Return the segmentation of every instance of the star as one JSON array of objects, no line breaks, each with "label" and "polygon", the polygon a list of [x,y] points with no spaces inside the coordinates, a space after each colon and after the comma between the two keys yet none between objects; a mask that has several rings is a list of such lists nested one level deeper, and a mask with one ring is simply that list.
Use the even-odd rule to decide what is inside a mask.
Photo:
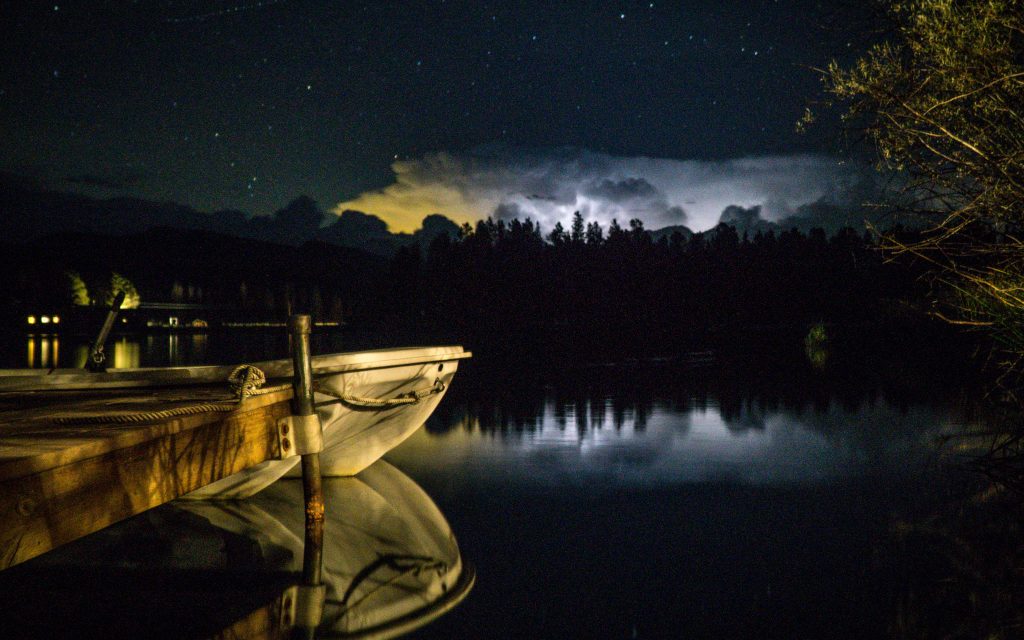
[{"label": "star", "polygon": [[[769,78],[779,58],[810,64],[826,62],[833,53],[847,54],[854,37],[844,32],[822,42],[791,3],[732,3],[726,20],[716,11],[687,11],[678,3],[641,2],[603,5],[594,15],[603,22],[562,37],[564,29],[590,17],[582,3],[471,3],[456,10],[453,3],[313,3],[290,0],[229,0],[210,13],[181,2],[130,2],[114,21],[104,12],[80,12],[65,0],[45,0],[34,12],[53,19],[18,22],[13,42],[0,53],[0,68],[16,70],[20,51],[32,55],[13,84],[5,75],[0,103],[8,107],[0,126],[0,171],[31,162],[38,135],[47,148],[69,147],[66,154],[52,152],[48,161],[73,175],[90,162],[85,145],[67,144],[70,127],[84,121],[81,138],[104,133],[106,161],[142,153],[157,163],[178,167],[194,150],[202,161],[137,184],[134,195],[160,194],[215,210],[233,199],[263,215],[282,205],[276,200],[308,191],[328,204],[341,189],[355,192],[384,178],[389,159],[415,160],[414,148],[459,153],[496,141],[516,149],[563,143],[595,150],[610,145],[627,155],[736,157],[764,151],[763,140],[721,134],[742,109],[726,110],[713,122],[704,124],[701,112],[727,87],[758,87],[748,99],[761,110],[776,102],[778,114],[761,113],[769,132],[778,135],[799,94],[812,95],[818,84],[781,73]],[[238,173],[271,153],[283,157],[267,190]],[[702,125],[722,143],[709,152],[691,132]],[[209,68],[204,52],[224,50],[222,63]],[[239,179],[257,193],[255,203],[241,196]],[[644,105],[642,117],[621,112],[639,101]],[[818,145],[817,140],[803,136],[793,148]],[[326,81],[313,97],[311,78]],[[12,114],[30,126],[12,127]],[[222,162],[228,150],[235,166]],[[748,53],[758,60],[742,65]]]}]

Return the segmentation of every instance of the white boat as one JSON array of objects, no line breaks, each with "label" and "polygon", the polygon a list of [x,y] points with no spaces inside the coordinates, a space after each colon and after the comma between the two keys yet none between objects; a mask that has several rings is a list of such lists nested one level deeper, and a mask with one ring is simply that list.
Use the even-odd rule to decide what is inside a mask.
[{"label": "white boat", "polygon": [[[254,590],[262,583],[280,583],[278,576],[292,576],[292,583],[303,573],[305,528],[302,481],[283,479],[250,499],[235,501],[176,501],[35,559],[31,571],[0,585],[0,594],[12,595],[11,613],[34,607],[39,613],[14,618],[60,627],[60,606],[89,607],[89,594],[40,593],[36,574],[63,576],[55,581],[60,590],[74,589],[78,579],[102,584],[102,594],[91,596],[129,603],[162,598],[137,598],[133,593],[117,595],[119,585],[168,590],[210,575],[219,583],[246,585]],[[425,625],[460,603],[474,586],[475,573],[464,561],[450,525],[433,501],[413,480],[385,461],[379,461],[354,477],[324,479],[323,486],[326,509],[320,582],[325,588],[311,610],[323,613],[312,621],[317,637],[391,638]],[[282,611],[260,637],[284,637],[298,616]],[[192,618],[186,602],[184,611],[175,610],[153,622],[158,625],[177,617]],[[291,589],[277,600],[297,606]],[[107,620],[104,633],[122,636]],[[213,590],[211,598],[223,597]],[[35,636],[31,628],[21,630]]]},{"label": "white boat", "polygon": [[[353,476],[367,467],[416,431],[434,411],[451,382],[461,360],[472,356],[459,345],[374,350],[314,356],[312,363],[316,391],[315,400],[323,431],[323,449],[320,455],[322,476]],[[179,367],[116,369],[95,373],[77,369],[30,370],[0,370],[0,392],[131,389],[225,384],[236,366],[189,366]],[[298,472],[298,457],[267,461],[186,495],[191,499],[237,499],[253,495],[293,469]],[[269,384],[289,382],[292,375],[292,360],[284,359],[250,364],[265,374]]]}]

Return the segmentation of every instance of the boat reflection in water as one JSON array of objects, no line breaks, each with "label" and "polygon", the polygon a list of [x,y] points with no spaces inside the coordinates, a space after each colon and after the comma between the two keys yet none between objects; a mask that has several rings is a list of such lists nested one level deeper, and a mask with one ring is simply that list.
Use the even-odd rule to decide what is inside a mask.
[{"label": "boat reflection in water", "polygon": [[[445,519],[428,495],[409,477],[385,461],[379,461],[355,477],[323,479],[326,511],[323,556],[323,582],[326,586],[325,603],[320,629],[330,633],[390,636],[423,625],[458,603],[468,592],[474,578],[472,570],[464,567],[456,541]],[[221,530],[242,535],[259,543],[265,558],[279,557],[279,569],[302,572],[304,524],[302,482],[287,480],[276,483],[249,500],[185,502],[177,506],[202,517]]]},{"label": "boat reflection in water", "polygon": [[[303,597],[303,587],[295,588],[303,571],[305,523],[301,480],[280,480],[252,498],[237,501],[173,502],[0,574],[0,597],[4,597],[7,621],[27,637],[78,637],[94,630],[105,637],[143,634],[149,637],[275,637],[288,629],[305,628],[317,637],[391,638],[424,625],[455,606],[467,595],[476,578],[471,568],[464,565],[452,530],[430,497],[409,476],[380,460],[354,477],[323,479],[326,510],[321,581],[325,588]],[[74,629],[67,629],[67,620],[74,620]]]}]

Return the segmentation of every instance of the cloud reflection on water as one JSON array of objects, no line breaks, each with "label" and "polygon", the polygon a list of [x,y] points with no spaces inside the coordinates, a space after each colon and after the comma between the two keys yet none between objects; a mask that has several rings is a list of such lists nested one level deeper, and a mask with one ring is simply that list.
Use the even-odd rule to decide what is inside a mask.
[{"label": "cloud reflection on water", "polygon": [[739,412],[724,411],[716,401],[683,406],[657,399],[642,410],[624,408],[611,399],[596,402],[563,404],[547,398],[532,419],[520,419],[502,429],[492,415],[475,415],[463,406],[452,412],[449,425],[439,433],[420,432],[389,457],[403,468],[428,471],[437,468],[458,469],[459,477],[466,482],[504,482],[547,485],[577,484],[603,487],[718,482],[766,485],[805,482],[897,472],[928,460],[936,435],[958,428],[961,423],[952,409],[940,406],[899,406],[877,397],[851,407],[833,400],[824,407],[809,404],[801,408],[765,408],[756,403],[746,403]]}]

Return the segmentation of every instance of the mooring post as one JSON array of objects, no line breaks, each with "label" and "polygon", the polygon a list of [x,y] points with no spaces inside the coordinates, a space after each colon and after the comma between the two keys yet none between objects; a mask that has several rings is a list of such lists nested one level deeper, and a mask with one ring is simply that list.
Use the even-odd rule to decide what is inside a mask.
[{"label": "mooring post", "polygon": [[[305,509],[305,535],[303,573],[303,583],[309,586],[321,585],[324,509],[319,453],[309,453],[301,456]],[[309,315],[291,315],[289,325],[292,345],[294,398],[292,407],[294,414],[301,417],[315,415],[313,380],[310,346],[311,320]]]}]

